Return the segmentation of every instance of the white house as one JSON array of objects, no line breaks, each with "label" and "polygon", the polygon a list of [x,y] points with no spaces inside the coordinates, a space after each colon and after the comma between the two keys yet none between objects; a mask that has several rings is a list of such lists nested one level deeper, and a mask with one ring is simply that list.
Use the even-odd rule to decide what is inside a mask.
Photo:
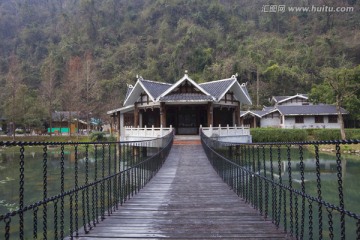
[{"label": "white house", "polygon": [[[340,124],[338,120],[337,110],[335,105],[323,104],[314,105],[314,104],[308,102],[308,97],[304,94],[297,94],[293,96],[274,96],[270,101],[275,104],[273,107],[264,107],[262,111],[251,111],[241,112],[240,118],[243,124],[250,124],[251,127],[265,127],[288,128],[340,128]],[[344,114],[349,114],[345,109],[341,108],[341,113]]]},{"label": "white house", "polygon": [[240,104],[251,104],[251,100],[245,84],[240,84],[234,74],[229,78],[202,83],[197,83],[186,74],[174,84],[147,80],[139,77],[135,85],[129,87],[123,106],[107,112],[116,124],[117,132],[123,136],[127,126],[132,126],[132,128],[166,128],[173,127],[176,135],[194,135],[199,134],[199,127],[204,127],[219,126],[223,127],[240,125]]},{"label": "white house", "polygon": [[295,94],[297,95],[289,96],[273,96],[270,100],[271,103],[275,106],[297,106],[308,105],[312,105],[312,103],[309,103],[307,94]]}]

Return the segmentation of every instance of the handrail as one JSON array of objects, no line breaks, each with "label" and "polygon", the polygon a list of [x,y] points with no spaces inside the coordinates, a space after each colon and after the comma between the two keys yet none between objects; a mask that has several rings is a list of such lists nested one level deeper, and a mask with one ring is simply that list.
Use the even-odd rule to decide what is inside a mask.
[{"label": "handrail", "polygon": [[[100,221],[104,220],[106,215],[110,215],[135,194],[155,175],[165,160],[171,148],[173,140],[173,132],[163,137],[150,140],[140,141],[106,142],[77,142],[73,143],[65,142],[0,142],[1,147],[19,147],[20,152],[19,167],[20,165],[18,209],[0,215],[0,238],[7,240],[11,237],[17,239],[39,238],[46,239],[64,239],[67,235],[71,238],[78,236],[79,229],[83,228],[86,233],[97,225]],[[28,146],[43,146],[42,173],[42,186],[41,197],[37,201],[26,205],[26,198],[25,169],[28,162],[25,158],[25,151]],[[50,196],[49,193],[52,187],[49,181],[48,163],[48,147],[59,146],[60,158],[58,162],[60,188],[58,193]],[[74,153],[74,168],[66,168],[65,150]],[[25,225],[31,218],[33,223],[31,228]],[[42,225],[42,237],[39,236],[39,225]],[[84,157],[83,162],[79,162],[81,153]],[[66,180],[68,176],[72,176],[71,180]]]},{"label": "handrail", "polygon": [[124,134],[123,138],[126,139],[130,138],[130,139],[134,138],[139,137],[142,139],[151,138],[161,137],[164,135],[166,135],[173,131],[173,129],[171,125],[169,128],[163,128],[162,126],[158,128],[153,127],[155,126],[150,127],[150,128],[146,126],[141,128],[139,127],[135,127],[129,126],[128,128],[127,125],[124,129]]},{"label": "handrail", "polygon": [[[201,133],[201,139],[203,147],[213,167],[228,185],[241,197],[259,211],[265,218],[270,218],[277,228],[282,227],[285,232],[289,232],[290,236],[299,239],[322,239],[328,237],[332,239],[345,239],[345,235],[351,239],[360,238],[360,214],[349,211],[345,208],[344,199],[342,167],[342,161],[340,145],[345,144],[359,144],[360,140],[296,142],[288,143],[256,143],[236,144],[216,141]],[[320,167],[319,146],[324,144],[331,144],[335,147],[336,167],[333,173],[337,184],[338,204],[326,200],[326,193],[322,192],[322,176],[325,172]],[[308,181],[310,176],[305,173],[304,148],[310,145],[314,148],[315,174],[315,186],[310,186]],[[345,219],[348,219],[347,224],[345,229]],[[294,170],[294,164],[299,165]]]},{"label": "handrail", "polygon": [[213,137],[230,136],[249,135],[250,135],[250,128],[251,127],[242,125],[240,126],[231,126],[227,125],[226,127],[221,127],[221,125],[220,125],[217,127],[210,125],[210,127],[200,127],[203,133],[208,137]]}]

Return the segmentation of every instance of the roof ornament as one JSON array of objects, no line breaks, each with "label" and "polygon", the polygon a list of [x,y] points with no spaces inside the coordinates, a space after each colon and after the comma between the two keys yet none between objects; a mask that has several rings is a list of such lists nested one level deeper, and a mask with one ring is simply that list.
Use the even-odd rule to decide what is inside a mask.
[{"label": "roof ornament", "polygon": [[188,70],[185,70],[185,76],[188,76]]},{"label": "roof ornament", "polygon": [[140,80],[144,78],[142,76],[137,74],[136,77],[139,81]]},{"label": "roof ornament", "polygon": [[230,77],[233,79],[237,79],[238,75],[238,73],[235,74]]}]

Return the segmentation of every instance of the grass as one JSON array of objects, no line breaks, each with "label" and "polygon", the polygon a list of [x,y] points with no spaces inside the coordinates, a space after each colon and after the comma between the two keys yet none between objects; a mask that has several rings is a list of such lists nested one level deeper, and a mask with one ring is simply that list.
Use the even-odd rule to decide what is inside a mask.
[{"label": "grass", "polygon": [[0,141],[13,141],[32,142],[80,142],[85,142],[90,141],[89,137],[87,136],[57,136],[41,135],[37,136],[23,135],[17,135],[14,140],[12,136],[11,137],[7,136],[0,136]]}]

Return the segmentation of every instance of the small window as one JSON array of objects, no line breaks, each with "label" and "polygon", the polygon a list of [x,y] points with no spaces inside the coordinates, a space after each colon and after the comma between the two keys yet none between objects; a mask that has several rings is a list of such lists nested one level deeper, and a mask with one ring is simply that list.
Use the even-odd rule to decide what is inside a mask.
[{"label": "small window", "polygon": [[295,116],[295,123],[304,123],[304,117],[302,116]]},{"label": "small window", "polygon": [[328,123],[337,123],[338,121],[338,119],[337,115],[329,115],[328,118]]},{"label": "small window", "polygon": [[315,116],[315,123],[324,123],[324,119],[323,116]]}]

